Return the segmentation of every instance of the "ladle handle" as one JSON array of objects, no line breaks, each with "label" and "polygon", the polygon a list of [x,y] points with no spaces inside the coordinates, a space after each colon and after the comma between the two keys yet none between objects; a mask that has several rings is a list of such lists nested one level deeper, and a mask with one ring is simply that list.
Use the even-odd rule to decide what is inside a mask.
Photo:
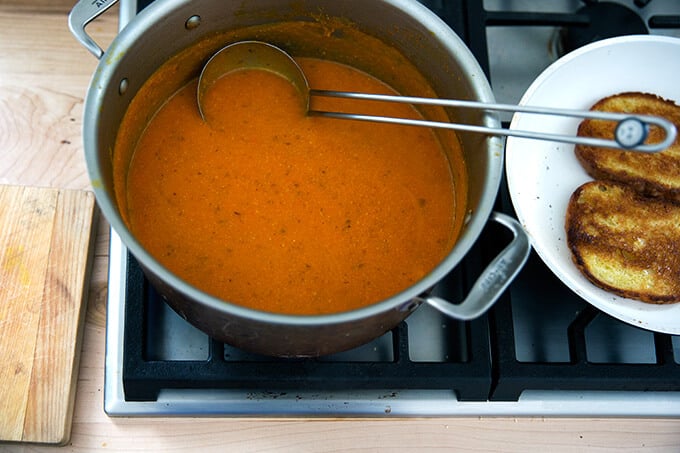
[{"label": "ladle handle", "polygon": [[68,18],[68,23],[70,31],[83,46],[94,55],[97,59],[101,59],[105,51],[90,37],[85,30],[86,26],[104,12],[116,3],[119,0],[79,0],[74,6],[70,12]]},{"label": "ladle handle", "polygon": [[513,239],[505,248],[484,270],[473,285],[465,299],[457,305],[441,298],[433,296],[423,297],[420,301],[428,304],[449,317],[462,320],[472,320],[484,314],[504,292],[523,267],[529,255],[531,248],[529,237],[517,220],[505,214],[498,212],[492,212],[490,219],[509,229],[513,234]]},{"label": "ladle handle", "polygon": [[[490,127],[450,122],[441,122],[369,115],[309,110],[310,115],[366,121],[441,128],[472,132],[569,143],[599,147],[605,147],[644,152],[659,152],[671,146],[675,140],[677,133],[675,125],[664,118],[650,115],[637,115],[621,113],[577,110],[504,104],[459,100],[386,95],[322,90],[310,90],[310,96],[345,98],[377,101],[476,109],[488,111],[503,111],[606,120],[618,122],[615,132],[615,140],[597,138]],[[665,132],[664,141],[652,144],[644,144],[650,124],[660,127]]]}]

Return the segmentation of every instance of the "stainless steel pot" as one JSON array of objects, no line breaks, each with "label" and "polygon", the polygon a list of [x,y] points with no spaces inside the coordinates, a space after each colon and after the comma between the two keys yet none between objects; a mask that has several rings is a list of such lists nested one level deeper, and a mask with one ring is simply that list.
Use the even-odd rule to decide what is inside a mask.
[{"label": "stainless steel pot", "polygon": [[[246,2],[225,2],[217,0],[157,0],[129,23],[104,53],[86,33],[84,27],[115,2],[82,0],[72,9],[69,19],[71,31],[100,61],[88,91],[84,111],[84,145],[88,170],[99,206],[107,220],[142,266],[150,281],[181,316],[214,338],[256,353],[278,356],[316,356],[342,351],[366,343],[394,327],[424,302],[457,319],[472,319],[481,315],[493,304],[524,264],[530,249],[528,238],[518,223],[510,217],[491,211],[500,183],[503,164],[503,143],[500,138],[460,132],[469,178],[467,201],[469,217],[456,244],[448,256],[429,274],[415,285],[394,296],[362,309],[326,316],[289,316],[255,311],[217,299],[189,285],[168,271],[146,252],[124,223],[115,200],[111,154],[119,125],[132,98],[156,69],[177,53],[218,32],[281,20],[314,20],[320,16],[346,18],[361,30],[395,47],[423,73],[439,96],[493,102],[494,98],[486,78],[473,56],[456,34],[435,15],[415,0],[372,1],[358,0],[261,0]],[[514,240],[485,270],[465,300],[458,304],[427,295],[428,291],[458,264],[476,240],[489,219],[500,223],[512,231]],[[500,122],[494,115],[473,111],[453,111],[460,120],[497,128]]]}]

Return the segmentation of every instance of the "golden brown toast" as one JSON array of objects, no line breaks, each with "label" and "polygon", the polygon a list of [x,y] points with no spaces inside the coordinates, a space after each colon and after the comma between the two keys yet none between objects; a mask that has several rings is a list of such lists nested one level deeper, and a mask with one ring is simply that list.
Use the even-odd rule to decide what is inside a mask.
[{"label": "golden brown toast", "polygon": [[629,186],[611,181],[592,181],[581,185],[571,196],[566,215],[567,242],[574,262],[585,276],[596,285],[620,296],[657,304],[680,302],[680,205],[661,199],[652,198],[641,195]]},{"label": "golden brown toast", "polygon": [[[650,196],[667,198],[680,203],[680,136],[671,147],[659,153],[651,154],[605,148],[577,145],[574,152],[584,168],[595,179],[613,180],[628,184],[640,192]],[[680,131],[680,106],[652,94],[629,92],[606,97],[595,104],[590,110],[610,111],[637,114],[648,114],[662,116],[674,123]],[[615,123],[608,121],[585,119],[578,128],[578,136],[589,136],[612,139],[614,133]],[[652,127],[646,142],[650,143],[659,142],[663,139],[663,131],[657,127]]]}]

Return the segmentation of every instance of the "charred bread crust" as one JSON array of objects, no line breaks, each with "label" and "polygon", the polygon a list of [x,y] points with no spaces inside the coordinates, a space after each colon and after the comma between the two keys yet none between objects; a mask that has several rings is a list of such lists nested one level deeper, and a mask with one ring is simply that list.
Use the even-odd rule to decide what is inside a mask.
[{"label": "charred bread crust", "polygon": [[568,245],[575,265],[592,283],[605,290],[623,297],[654,304],[676,303],[680,301],[680,206],[666,200],[652,198],[638,193],[632,188],[614,181],[590,181],[575,190],[570,199],[567,210],[565,224]]},{"label": "charred bread crust", "polygon": [[[661,152],[650,154],[621,150],[580,145],[575,146],[575,155],[587,173],[595,179],[618,181],[629,185],[639,192],[652,197],[662,197],[680,204],[680,136],[669,148]],[[652,94],[636,92],[626,92],[603,98],[594,105],[590,110],[610,111],[635,114],[648,114],[662,116],[674,123],[680,131],[680,107],[673,102]],[[579,126],[577,134],[581,136],[589,136],[605,138],[612,138],[616,124],[608,121],[585,119]],[[646,143],[659,142],[663,137],[663,132],[658,128],[652,127]]]}]

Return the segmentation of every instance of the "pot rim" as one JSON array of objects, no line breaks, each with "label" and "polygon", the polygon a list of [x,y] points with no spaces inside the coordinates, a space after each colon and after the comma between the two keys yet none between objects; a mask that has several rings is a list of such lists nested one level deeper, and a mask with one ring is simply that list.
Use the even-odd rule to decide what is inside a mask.
[{"label": "pot rim", "polygon": [[[228,312],[239,317],[266,323],[291,326],[314,326],[346,323],[377,315],[389,310],[411,311],[421,303],[420,297],[453,270],[473,245],[487,222],[500,186],[503,164],[503,142],[499,137],[489,136],[485,140],[486,147],[499,151],[489,153],[489,175],[484,187],[485,192],[492,191],[493,195],[481,194],[474,213],[470,213],[459,236],[448,255],[434,268],[416,283],[394,295],[360,308],[348,311],[319,315],[295,315],[266,312],[245,307],[213,296],[186,282],[171,272],[151,255],[131,233],[122,218],[113,197],[107,191],[102,182],[105,178],[100,169],[98,153],[84,149],[88,172],[98,204],[111,227],[119,236],[122,242],[142,265],[185,296],[208,308]],[[84,144],[89,144],[93,150],[99,150],[100,144],[96,132],[100,123],[100,111],[105,91],[118,83],[112,79],[116,69],[124,60],[129,48],[135,45],[143,36],[145,31],[162,21],[175,10],[179,9],[192,2],[188,0],[155,1],[134,17],[114,39],[100,60],[92,79],[85,100],[83,131]],[[458,59],[463,73],[474,80],[476,99],[485,102],[496,102],[487,78],[476,59],[458,35],[433,12],[416,0],[379,1],[391,5],[421,23],[427,24],[431,34],[462,58]],[[500,127],[500,121],[495,114],[484,115],[485,126]]]}]

